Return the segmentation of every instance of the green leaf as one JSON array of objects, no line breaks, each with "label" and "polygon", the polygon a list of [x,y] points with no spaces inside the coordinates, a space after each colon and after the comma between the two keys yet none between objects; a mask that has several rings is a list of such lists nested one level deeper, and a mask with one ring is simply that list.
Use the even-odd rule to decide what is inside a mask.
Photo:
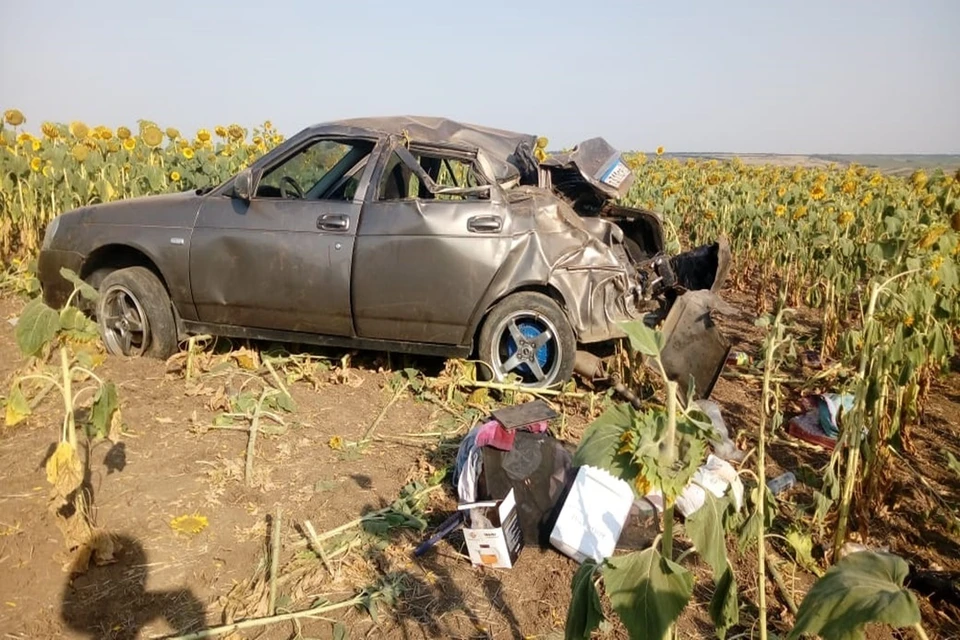
[{"label": "green leaf", "polygon": [[847,555],[815,583],[800,605],[796,623],[788,638],[795,639],[804,634],[818,634],[826,640],[858,640],[864,638],[864,626],[868,623],[885,623],[896,628],[914,625],[922,621],[915,596],[902,585],[910,569],[903,559],[891,554],[867,551]]},{"label": "green leaf", "polygon": [[119,409],[119,405],[116,387],[113,382],[107,382],[99,388],[98,392],[91,409],[91,424],[95,434],[102,436],[106,436],[109,432],[114,413]]},{"label": "green leaf", "polygon": [[83,341],[88,341],[96,339],[99,334],[97,325],[83,314],[77,307],[69,306],[61,310],[59,315],[60,329],[73,338]]},{"label": "green leaf", "polygon": [[709,605],[709,613],[716,629],[717,636],[723,640],[728,630],[739,623],[739,606],[736,580],[731,567],[728,562],[727,568],[715,578],[715,589]]},{"label": "green leaf", "polygon": [[25,355],[38,355],[42,348],[54,338],[60,328],[60,319],[58,313],[43,302],[41,298],[36,298],[26,305],[16,325],[15,336],[18,346]]},{"label": "green leaf", "polygon": [[687,570],[661,555],[656,548],[652,547],[643,551],[609,558],[602,570],[606,592],[614,609],[618,613],[632,640],[661,640],[666,637],[668,629],[677,619],[691,598],[693,587],[693,577]]},{"label": "green leaf", "polygon": [[797,562],[806,569],[817,576],[823,576],[823,571],[813,557],[812,553],[813,543],[811,536],[794,529],[788,531],[785,537],[786,541],[790,545],[794,552]]},{"label": "green leaf", "polygon": [[99,295],[96,289],[84,281],[74,272],[66,267],[61,267],[60,272],[61,276],[72,284],[78,291],[80,295],[88,300],[93,302],[97,301]]},{"label": "green leaf", "polygon": [[345,627],[343,623],[338,621],[334,624],[333,629],[333,640],[348,640],[348,636],[349,637],[347,628]]},{"label": "green leaf", "polygon": [[702,507],[695,512],[686,520],[685,527],[686,532],[696,547],[698,552],[711,567],[716,578],[727,569],[727,560],[723,522],[723,517],[730,503],[725,499],[717,499],[710,490],[705,490],[705,501]]},{"label": "green leaf", "polygon": [[621,437],[634,423],[637,417],[637,411],[628,403],[622,403],[610,407],[587,428],[573,457],[572,466],[589,465],[607,470],[616,477],[629,481],[637,475],[638,471],[627,453],[618,453],[622,445]]},{"label": "green leaf", "polygon": [[593,630],[597,628],[604,619],[599,596],[594,583],[594,576],[597,569],[596,563],[587,560],[578,570],[573,577],[571,587],[571,603],[568,610],[565,627],[565,640],[588,640]]},{"label": "green leaf", "polygon": [[947,460],[947,465],[949,469],[955,473],[960,477],[960,461],[957,460],[950,451],[944,450],[943,452]]},{"label": "green leaf", "polygon": [[642,321],[635,321],[619,323],[619,327],[626,333],[634,350],[651,357],[658,357],[663,347],[663,341],[662,334],[649,327]]},{"label": "green leaf", "polygon": [[16,425],[30,415],[31,409],[27,400],[22,391],[19,381],[15,381],[11,388],[10,394],[6,401],[5,412],[5,426],[10,427]]}]

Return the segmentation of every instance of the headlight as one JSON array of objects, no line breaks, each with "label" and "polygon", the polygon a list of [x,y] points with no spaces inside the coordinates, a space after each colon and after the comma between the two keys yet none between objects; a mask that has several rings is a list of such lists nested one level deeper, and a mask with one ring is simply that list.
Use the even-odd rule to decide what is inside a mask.
[{"label": "headlight", "polygon": [[60,223],[60,216],[57,216],[49,223],[45,231],[41,249],[49,249],[56,234]]}]

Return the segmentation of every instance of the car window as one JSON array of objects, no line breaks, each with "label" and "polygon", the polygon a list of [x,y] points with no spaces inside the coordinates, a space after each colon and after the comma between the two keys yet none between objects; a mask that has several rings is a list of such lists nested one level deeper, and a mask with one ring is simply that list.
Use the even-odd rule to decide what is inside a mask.
[{"label": "car window", "polygon": [[352,200],[361,176],[363,167],[374,145],[368,141],[318,140],[308,145],[278,165],[267,170],[259,181],[256,197],[261,198],[277,198],[319,200]]},{"label": "car window", "polygon": [[394,152],[386,166],[379,185],[379,200],[430,199],[444,201],[485,198],[487,193],[443,193],[442,189],[479,187],[488,183],[475,171],[472,163],[454,158],[448,158],[438,155],[409,152],[423,171],[433,182],[432,189]]}]

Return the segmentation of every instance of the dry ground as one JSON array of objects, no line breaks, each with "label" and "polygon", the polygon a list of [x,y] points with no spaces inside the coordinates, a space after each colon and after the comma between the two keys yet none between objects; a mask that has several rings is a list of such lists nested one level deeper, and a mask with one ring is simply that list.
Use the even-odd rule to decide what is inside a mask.
[{"label": "dry ground", "polygon": [[[366,544],[333,563],[336,576],[329,576],[315,557],[303,554],[301,525],[309,519],[320,533],[392,502],[406,482],[423,477],[450,460],[457,435],[418,439],[415,434],[438,431],[444,411],[407,393],[390,407],[377,433],[388,438],[358,452],[332,449],[331,437],[357,441],[394,394],[385,386],[392,374],[375,355],[363,356],[347,382],[314,387],[298,382],[290,390],[298,406],[284,435],[262,436],[257,448],[255,486],[244,486],[242,465],[248,437],[243,432],[201,430],[215,419],[208,395],[190,395],[183,376],[168,376],[164,362],[109,358],[97,373],[119,385],[125,429],[126,466],[120,471],[109,471],[103,461],[110,445],[95,445],[90,453],[96,525],[122,543],[114,564],[93,568],[66,590],[68,555],[48,507],[44,462],[63,413],[52,396],[26,422],[0,432],[0,625],[5,638],[145,638],[222,623],[224,606],[244,597],[248,582],[264,575],[271,515],[281,506],[282,566],[311,562],[310,578],[280,585],[280,607],[300,608],[322,596],[332,601],[348,597],[386,573],[396,577],[403,591],[397,606],[383,609],[376,624],[367,613],[353,608],[334,612],[327,618],[245,632],[245,638],[333,638],[335,620],[344,622],[352,638],[561,638],[575,563],[556,552],[527,547],[513,571],[480,570],[470,566],[455,535],[417,561],[410,555],[421,534],[395,531],[387,544]],[[945,469],[943,449],[960,457],[960,375],[955,372],[936,387],[923,427],[915,432],[910,467],[898,466],[890,487],[888,505],[863,527],[865,543],[888,547],[919,567],[960,571],[960,548],[938,519],[938,498],[960,506],[960,482]],[[757,429],[758,382],[724,377],[712,397],[722,405],[728,426],[748,448]],[[0,298],[0,385],[5,390],[23,361],[15,345],[9,318],[17,317],[23,301]],[[681,638],[714,637],[705,609],[712,588],[701,566],[695,600],[680,622]],[[781,437],[771,445],[774,470],[824,463],[825,453]],[[937,637],[960,637],[959,609],[921,599],[924,621]],[[756,556],[735,554],[746,633],[755,615],[756,589],[748,583]],[[756,353],[760,335],[749,322],[737,321],[725,327],[737,350]],[[443,521],[455,505],[452,491],[447,485],[431,494],[427,516],[433,527]],[[193,536],[174,532],[169,523],[175,516],[196,513],[206,516],[210,526]],[[784,560],[781,568],[798,601],[813,578]],[[588,422],[583,409],[568,414],[564,434],[575,440]],[[786,511],[811,504],[811,491],[800,486],[788,493]],[[784,632],[791,619],[772,590],[773,626]],[[443,363],[427,359],[417,364],[435,372]],[[870,637],[893,637],[877,629]]]}]

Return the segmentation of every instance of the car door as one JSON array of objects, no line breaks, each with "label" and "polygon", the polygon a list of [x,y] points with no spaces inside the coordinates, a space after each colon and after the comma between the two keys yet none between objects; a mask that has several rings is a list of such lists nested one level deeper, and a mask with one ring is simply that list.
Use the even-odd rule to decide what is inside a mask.
[{"label": "car door", "polygon": [[363,175],[369,168],[376,143],[372,140],[350,139],[327,136],[307,140],[265,168],[248,201],[233,195],[210,196],[200,209],[190,245],[190,277],[194,302],[200,322],[270,329],[348,336],[353,334],[350,294],[351,263],[362,200]]},{"label": "car door", "polygon": [[378,174],[374,174],[358,228],[352,277],[355,325],[359,337],[445,344],[462,344],[472,315],[506,254],[509,222],[506,205],[498,201],[499,190],[480,174],[476,158],[465,152],[418,151],[415,145],[408,150],[401,146],[391,153]]}]

